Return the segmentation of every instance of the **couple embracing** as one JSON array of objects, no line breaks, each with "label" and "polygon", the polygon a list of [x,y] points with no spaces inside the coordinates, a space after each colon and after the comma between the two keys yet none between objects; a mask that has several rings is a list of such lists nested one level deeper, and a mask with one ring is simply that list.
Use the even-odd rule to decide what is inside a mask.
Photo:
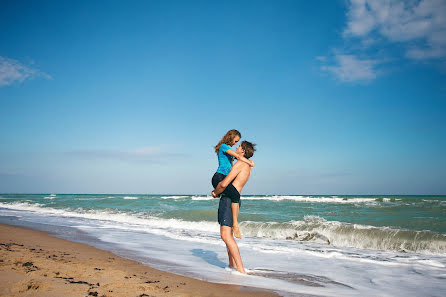
[{"label": "couple embracing", "polygon": [[[235,269],[241,273],[246,273],[241,258],[238,246],[233,236],[233,233],[237,238],[241,238],[237,217],[241,204],[240,195],[243,188],[250,176],[254,163],[253,161],[249,160],[253,155],[255,151],[255,144],[247,141],[242,141],[240,145],[237,147],[235,152],[230,148],[239,142],[241,135],[239,131],[234,129],[227,132],[215,147],[215,151],[218,157],[219,165],[217,171],[212,178],[212,184],[214,188],[212,195],[215,199],[221,195],[218,212],[218,221],[220,225],[220,231],[221,237],[226,244],[229,260],[229,267]],[[232,165],[234,158],[238,159],[236,163]]]}]

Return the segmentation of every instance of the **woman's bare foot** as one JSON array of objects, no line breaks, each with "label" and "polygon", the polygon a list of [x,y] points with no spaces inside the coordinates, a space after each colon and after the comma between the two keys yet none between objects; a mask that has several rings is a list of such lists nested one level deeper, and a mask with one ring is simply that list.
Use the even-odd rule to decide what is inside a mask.
[{"label": "woman's bare foot", "polygon": [[241,233],[240,232],[238,225],[233,225],[233,232],[236,238],[241,239],[242,237]]}]

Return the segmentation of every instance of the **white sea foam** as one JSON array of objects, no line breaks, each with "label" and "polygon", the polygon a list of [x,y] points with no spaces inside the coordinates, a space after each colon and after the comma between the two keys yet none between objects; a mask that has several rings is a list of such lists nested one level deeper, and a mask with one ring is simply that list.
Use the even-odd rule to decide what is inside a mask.
[{"label": "white sea foam", "polygon": [[418,260],[419,263],[430,265],[432,266],[444,268],[446,266],[441,263],[437,261],[433,260]]},{"label": "white sea foam", "polygon": [[190,197],[191,196],[162,196],[159,198],[166,199],[182,199]]},{"label": "white sea foam", "polygon": [[[388,227],[378,227],[333,221],[329,221],[316,216],[306,216],[304,220],[281,223],[273,222],[260,222],[244,221],[240,223],[240,228],[244,236],[258,238],[267,238],[275,240],[285,240],[301,242],[308,242],[338,247],[349,247],[363,249],[414,252],[428,254],[446,255],[446,236],[428,231],[418,231],[399,229],[395,229]],[[10,203],[0,203],[0,207],[12,209],[29,211],[50,216],[73,217],[127,225],[123,225],[123,228],[133,229],[137,226],[143,227],[143,230],[157,234],[185,240],[194,240],[201,236],[200,233],[207,234],[214,234],[219,231],[217,222],[205,221],[188,221],[180,219],[169,219],[150,216],[145,213],[132,213],[109,210],[59,209],[44,207],[40,204],[18,202]],[[190,238],[199,234],[195,239]],[[275,247],[273,252],[278,251]]]},{"label": "white sea foam", "polygon": [[334,221],[328,221],[322,218],[315,216],[305,216],[304,220],[300,221],[292,221],[284,223],[270,222],[255,222],[245,221],[240,223],[240,230],[247,236],[251,236],[284,240],[289,240],[314,242],[322,244],[326,244],[339,247],[350,247],[364,249],[387,250],[446,255],[446,237],[442,234],[435,233],[428,231],[417,231],[402,229],[396,229],[388,227],[379,227],[363,225]]},{"label": "white sea foam", "polygon": [[54,199],[58,196],[55,194],[50,194],[49,196],[45,196],[44,199]]},{"label": "white sea foam", "polygon": [[197,201],[202,200],[210,200],[217,199],[212,197],[213,196],[192,196],[192,200],[199,200]]},{"label": "white sea foam", "polygon": [[205,221],[199,222],[186,221],[178,219],[166,219],[148,216],[143,213],[135,213],[131,214],[119,211],[103,210],[91,210],[77,209],[73,210],[59,209],[48,207],[42,207],[42,204],[34,203],[28,203],[16,202],[8,204],[0,202],[0,206],[9,209],[30,211],[41,214],[66,217],[71,217],[116,222],[121,223],[136,224],[146,226],[152,226],[156,228],[191,230],[206,232],[215,231],[218,226],[218,222],[209,222]]},{"label": "white sea foam", "polygon": [[130,200],[135,200],[139,198],[140,197],[126,196],[124,197],[123,198],[123,199]]},{"label": "white sea foam", "polygon": [[[350,204],[365,203],[373,203],[380,202],[380,199],[374,198],[345,197],[331,196],[324,197],[304,196],[281,195],[263,196],[242,196],[242,200],[262,200],[275,201],[277,202],[287,200],[299,202],[318,203]],[[166,199],[183,199],[190,198],[193,200],[211,200],[214,198],[211,196],[203,196],[199,195],[185,196],[162,196],[159,198]],[[393,198],[383,198],[382,201],[387,202],[393,201]],[[395,200],[401,200],[400,198]]]},{"label": "white sea foam", "polygon": [[287,196],[285,195],[281,196],[275,195],[273,196],[242,196],[242,200],[262,200],[277,201],[290,200],[299,202],[322,203],[328,203],[349,204],[373,202],[377,202],[375,198],[355,198],[353,197],[343,198],[335,196],[324,197],[302,196]]},{"label": "white sea foam", "polygon": [[31,200],[26,200],[23,202],[18,202],[6,203],[0,202],[0,207],[9,208],[9,209],[26,210],[32,210],[37,209],[35,210],[43,209],[44,204],[37,203]]}]

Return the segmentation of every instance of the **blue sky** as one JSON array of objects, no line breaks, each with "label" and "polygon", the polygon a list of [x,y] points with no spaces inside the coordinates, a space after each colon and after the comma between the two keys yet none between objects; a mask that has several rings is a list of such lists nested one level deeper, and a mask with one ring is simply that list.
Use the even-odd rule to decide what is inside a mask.
[{"label": "blue sky", "polygon": [[0,1],[0,188],[0,192],[37,193],[210,193],[210,179],[217,167],[217,160],[212,148],[229,129],[240,129],[243,138],[257,143],[256,166],[243,194],[446,194],[446,1],[354,1],[59,1]]}]

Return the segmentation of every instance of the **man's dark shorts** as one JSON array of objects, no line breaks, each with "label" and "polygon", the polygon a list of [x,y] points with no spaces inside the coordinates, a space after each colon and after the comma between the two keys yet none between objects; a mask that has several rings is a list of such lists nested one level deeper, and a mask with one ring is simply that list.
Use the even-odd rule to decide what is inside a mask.
[{"label": "man's dark shorts", "polygon": [[232,228],[233,224],[233,215],[231,206],[232,204],[230,197],[224,196],[220,198],[218,212],[218,221],[221,226],[228,226]]},{"label": "man's dark shorts", "polygon": [[[220,225],[232,227],[233,225],[233,215],[231,205],[233,203],[239,203],[239,207],[241,207],[240,195],[236,188],[233,186],[231,182],[222,194],[219,202],[218,217],[218,221]],[[220,173],[215,173],[212,179],[212,183],[215,189],[217,187],[218,183],[222,181],[226,176]]]}]

